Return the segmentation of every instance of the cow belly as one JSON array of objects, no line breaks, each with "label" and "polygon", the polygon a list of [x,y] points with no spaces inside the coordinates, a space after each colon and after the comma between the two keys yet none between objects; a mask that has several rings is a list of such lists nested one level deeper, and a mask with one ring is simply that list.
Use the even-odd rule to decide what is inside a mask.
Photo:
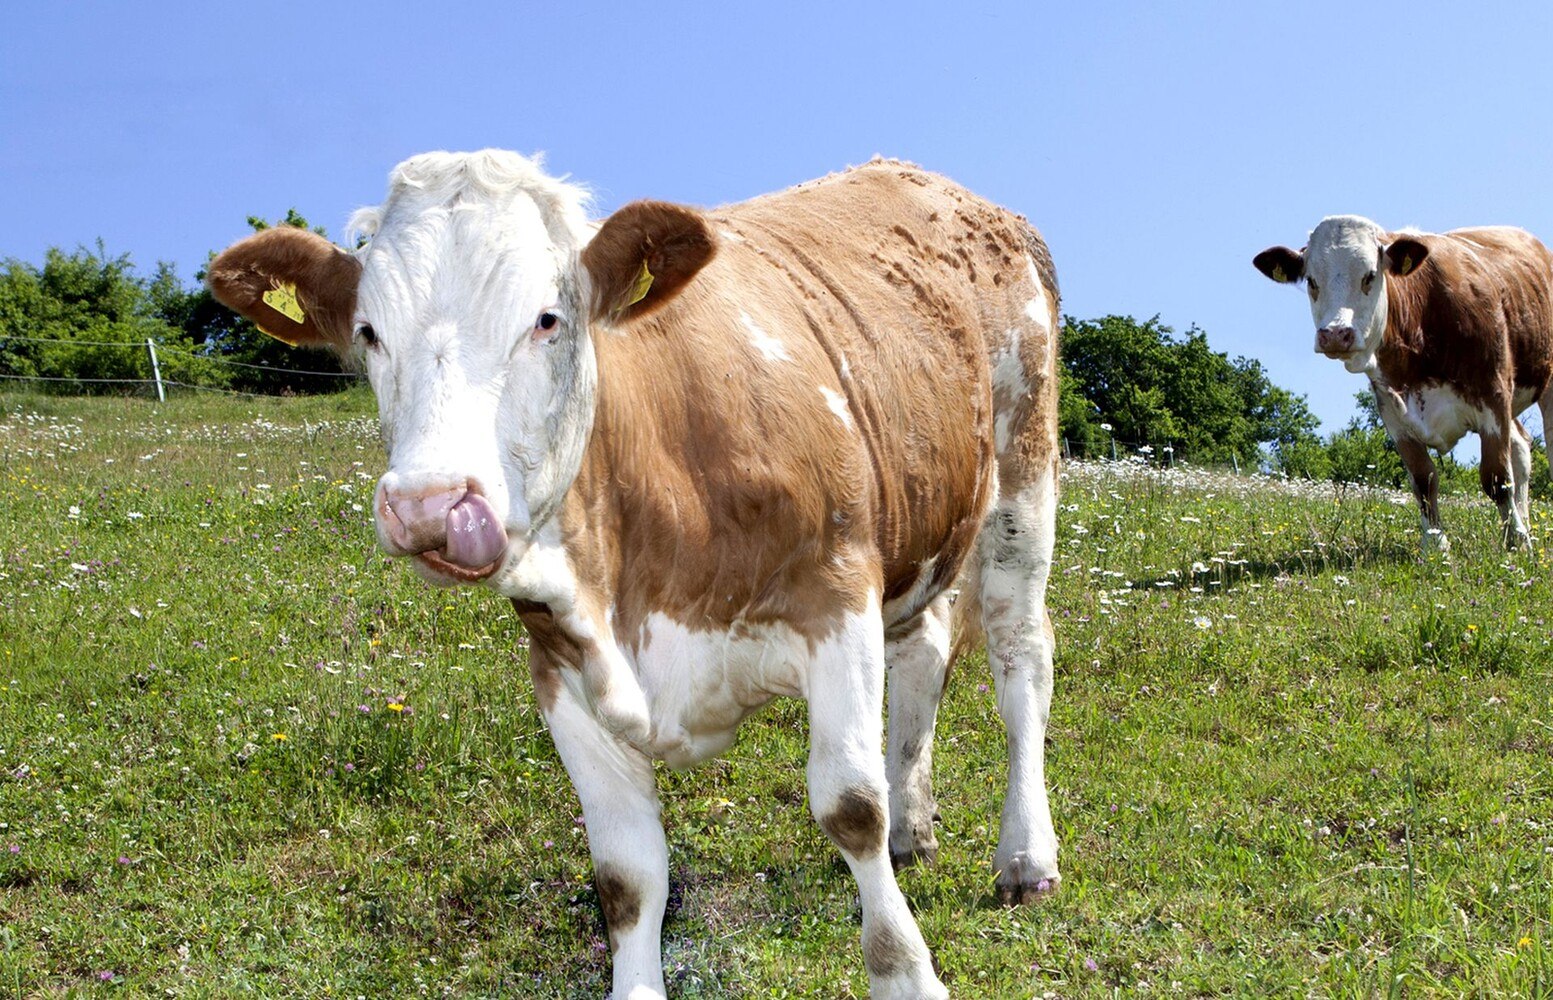
[{"label": "cow belly", "polygon": [[739,724],[775,696],[802,698],[805,692],[805,666],[809,653],[808,641],[780,622],[756,626],[739,623],[726,630],[693,630],[656,611],[644,621],[634,657],[630,649],[621,650],[631,660],[648,702],[652,731],[648,752],[676,768],[691,766],[720,753],[734,742]]},{"label": "cow belly", "polygon": [[1413,390],[1400,397],[1401,420],[1407,435],[1430,447],[1448,451],[1469,431],[1480,430],[1492,424],[1492,416],[1483,410],[1470,404],[1448,386],[1433,386]]}]

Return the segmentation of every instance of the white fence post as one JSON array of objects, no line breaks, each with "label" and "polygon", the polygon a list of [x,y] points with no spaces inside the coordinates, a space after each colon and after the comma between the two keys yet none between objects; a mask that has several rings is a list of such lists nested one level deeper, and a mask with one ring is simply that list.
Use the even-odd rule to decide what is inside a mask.
[{"label": "white fence post", "polygon": [[153,342],[149,337],[146,342],[149,354],[153,375],[155,381],[158,399],[159,403],[165,403],[165,393],[159,369],[158,361]]}]

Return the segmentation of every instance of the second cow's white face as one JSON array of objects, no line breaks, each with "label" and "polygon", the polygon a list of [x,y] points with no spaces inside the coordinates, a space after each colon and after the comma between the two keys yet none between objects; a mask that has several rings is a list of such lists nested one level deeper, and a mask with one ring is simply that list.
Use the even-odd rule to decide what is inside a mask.
[{"label": "second cow's white face", "polygon": [[1416,268],[1428,254],[1426,246],[1406,236],[1388,244],[1385,231],[1373,221],[1355,216],[1333,216],[1323,220],[1312,232],[1307,246],[1301,253],[1279,246],[1259,253],[1253,264],[1274,281],[1293,283],[1305,279],[1315,329],[1315,351],[1343,362],[1348,371],[1361,372],[1373,368],[1376,353],[1384,339],[1387,317],[1387,275],[1402,276]]}]

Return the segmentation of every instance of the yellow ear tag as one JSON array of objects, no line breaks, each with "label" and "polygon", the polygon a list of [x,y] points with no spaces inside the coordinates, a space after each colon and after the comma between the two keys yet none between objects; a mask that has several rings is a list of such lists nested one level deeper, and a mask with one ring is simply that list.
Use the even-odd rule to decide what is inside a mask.
[{"label": "yellow ear tag", "polygon": [[276,311],[300,325],[305,319],[305,313],[297,297],[295,285],[289,282],[284,282],[277,287],[263,293],[262,300]]},{"label": "yellow ear tag", "polygon": [[1272,279],[1276,282],[1283,283],[1287,281],[1287,275],[1281,265],[1275,265],[1273,270]]},{"label": "yellow ear tag", "polygon": [[291,347],[298,347],[298,340],[278,334],[256,323],[256,325],[260,332]]},{"label": "yellow ear tag", "polygon": [[634,285],[627,305],[634,305],[646,297],[652,285],[654,278],[648,267],[646,260],[644,259]]}]

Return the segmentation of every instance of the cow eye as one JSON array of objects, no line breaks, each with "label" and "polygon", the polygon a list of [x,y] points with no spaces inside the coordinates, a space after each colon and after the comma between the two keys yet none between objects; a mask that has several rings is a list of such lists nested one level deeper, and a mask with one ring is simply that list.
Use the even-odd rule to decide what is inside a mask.
[{"label": "cow eye", "polygon": [[1318,296],[1319,292],[1317,284],[1312,280],[1307,280],[1308,293],[1312,300],[1315,300]]},{"label": "cow eye", "polygon": [[1361,288],[1364,294],[1368,295],[1370,293],[1376,273],[1372,270],[1365,274],[1361,281]]},{"label": "cow eye", "polygon": [[536,329],[542,332],[551,332],[555,330],[559,324],[559,318],[555,313],[549,312],[544,312],[538,318],[536,322]]},{"label": "cow eye", "polygon": [[357,323],[354,329],[354,335],[361,343],[370,348],[378,346],[378,337],[373,327],[367,323]]}]

